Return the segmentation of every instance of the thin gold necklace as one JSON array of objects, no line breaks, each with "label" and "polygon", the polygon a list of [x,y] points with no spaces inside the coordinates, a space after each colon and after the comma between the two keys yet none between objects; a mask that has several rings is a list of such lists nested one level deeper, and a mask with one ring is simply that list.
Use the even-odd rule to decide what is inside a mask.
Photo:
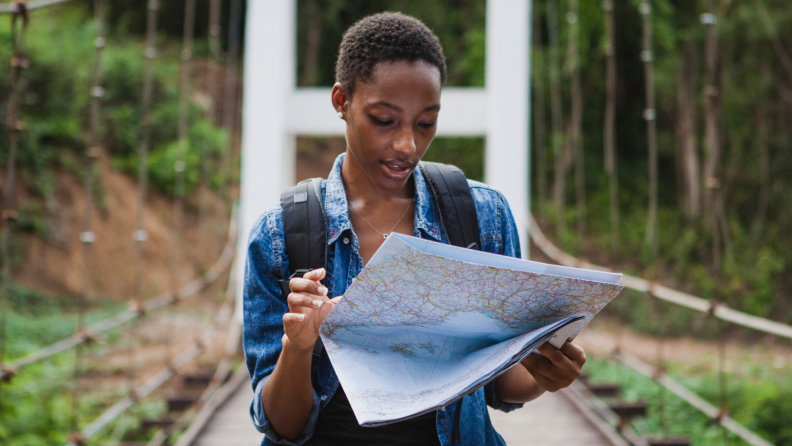
[{"label": "thin gold necklace", "polygon": [[409,203],[406,209],[400,218],[396,223],[389,232],[383,233],[379,231],[367,220],[355,210],[352,206],[348,196],[347,195],[347,199],[349,204],[349,209],[351,210],[359,217],[365,222],[376,232],[381,235],[385,240],[389,236],[402,220],[406,215],[412,205],[412,202]]}]

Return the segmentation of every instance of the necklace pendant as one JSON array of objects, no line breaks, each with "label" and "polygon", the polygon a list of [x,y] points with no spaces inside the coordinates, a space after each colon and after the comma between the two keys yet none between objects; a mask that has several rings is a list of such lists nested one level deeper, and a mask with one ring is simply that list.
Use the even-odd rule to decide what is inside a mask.
[{"label": "necklace pendant", "polygon": [[385,241],[388,237],[389,233],[384,233],[386,234],[381,234],[383,235],[383,239],[385,239]]}]

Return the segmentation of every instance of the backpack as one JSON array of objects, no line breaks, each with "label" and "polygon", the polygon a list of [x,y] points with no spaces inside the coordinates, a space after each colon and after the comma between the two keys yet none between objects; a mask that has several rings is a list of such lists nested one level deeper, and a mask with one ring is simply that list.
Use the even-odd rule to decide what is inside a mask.
[{"label": "backpack", "polygon": [[[284,297],[290,293],[289,282],[291,278],[300,277],[313,269],[324,267],[326,263],[326,219],[324,214],[321,178],[313,178],[302,182],[284,191],[281,196],[286,252],[289,262],[289,277],[278,280]],[[475,203],[464,173],[458,168],[452,165],[430,162],[420,162],[419,167],[422,172],[439,211],[439,217],[448,237],[450,244],[471,249],[482,250]],[[453,443],[461,443],[460,429],[461,401],[456,413],[452,438]],[[324,348],[320,337],[315,344],[312,356],[312,368],[319,364]]]},{"label": "backpack", "polygon": [[[289,277],[278,280],[284,297],[290,293],[289,282],[291,278],[300,277],[313,269],[324,267],[326,263],[326,220],[324,212],[321,184],[322,178],[313,178],[302,182],[284,191],[281,196],[286,252],[289,262]],[[482,250],[476,208],[466,177],[460,169],[452,165],[430,162],[420,162],[419,167],[427,181],[428,188],[433,197],[439,211],[439,216],[448,237],[450,244],[471,249]],[[314,346],[312,361],[313,366],[317,365],[324,348],[320,338]]]}]

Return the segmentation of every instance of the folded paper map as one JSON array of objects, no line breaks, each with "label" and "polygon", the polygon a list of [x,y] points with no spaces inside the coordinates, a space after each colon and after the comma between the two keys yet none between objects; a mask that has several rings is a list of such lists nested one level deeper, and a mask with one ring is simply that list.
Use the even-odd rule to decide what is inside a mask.
[{"label": "folded paper map", "polygon": [[558,333],[556,346],[573,337],[608,303],[622,290],[621,274],[617,274],[550,265],[457,247],[394,233],[381,246],[322,324],[320,334],[334,368],[359,423],[366,427],[396,422],[438,409],[474,391],[522,360],[535,349]]}]

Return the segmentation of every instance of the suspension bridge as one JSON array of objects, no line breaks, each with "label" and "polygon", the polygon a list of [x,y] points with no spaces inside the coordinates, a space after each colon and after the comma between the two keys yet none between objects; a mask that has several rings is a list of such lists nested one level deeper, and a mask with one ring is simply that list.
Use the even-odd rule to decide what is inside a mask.
[{"label": "suspension bridge", "polygon": [[[6,357],[7,298],[11,279],[9,244],[15,227],[15,156],[24,126],[20,118],[23,71],[37,61],[26,59],[26,33],[38,10],[69,0],[14,1],[0,6],[0,14],[8,16],[12,28],[11,91],[8,99],[7,124],[10,144],[2,216],[3,231],[0,252],[3,258],[0,333],[0,394],[34,366],[72,354],[73,362],[69,431],[66,445],[111,444],[181,445],[258,444],[262,437],[252,426],[247,413],[252,395],[249,378],[240,356],[242,328],[233,311],[238,298],[243,256],[237,248],[245,242],[237,206],[218,207],[213,218],[203,206],[199,215],[208,238],[219,238],[217,227],[228,228],[215,258],[202,275],[183,281],[176,272],[178,255],[174,251],[169,291],[146,297],[141,286],[143,251],[148,238],[143,217],[147,204],[147,155],[150,144],[151,108],[154,65],[157,57],[156,37],[159,0],[148,0],[141,129],[136,228],[134,232],[136,287],[127,309],[99,322],[86,323],[91,246],[101,242],[92,231],[97,160],[104,154],[98,132],[103,93],[101,62],[106,42],[105,12],[108,0],[94,0],[96,28],[90,104],[84,184],[85,206],[80,237],[82,244],[82,292],[77,300],[78,322],[73,335],[20,357]],[[645,402],[621,400],[619,383],[593,383],[583,377],[562,392],[547,394],[518,412],[506,414],[491,412],[493,423],[509,445],[688,445],[688,438],[652,437],[640,428],[640,421],[650,409]],[[653,363],[640,359],[617,340],[587,329],[583,338],[608,350],[610,358],[654,381],[663,392],[685,401],[727,432],[754,446],[771,444],[730,417],[724,366],[726,361],[725,336],[718,336],[719,401],[710,402],[667,374],[662,336]],[[625,275],[622,283],[650,299],[704,314],[724,331],[729,324],[781,339],[792,339],[792,327],[737,311],[719,301],[703,299],[644,279]],[[241,38],[242,0],[231,0],[228,29],[228,51],[220,54],[220,0],[211,0],[208,33],[213,56],[225,62],[225,73],[209,69],[206,88],[223,81],[225,89],[222,125],[231,135],[237,122],[236,82]],[[196,0],[185,0],[185,10],[178,126],[179,154],[174,166],[175,174],[172,236],[177,241],[183,224],[185,159],[188,122],[187,106],[190,93],[198,87],[191,84],[191,73]],[[91,368],[112,354],[123,358],[123,391],[117,400],[101,404],[101,411],[88,417],[81,402],[90,391]],[[550,242],[525,207],[521,220],[534,245],[548,260],[567,266],[605,269],[568,255]],[[173,338],[179,302],[203,300],[204,315],[186,343]],[[166,347],[156,360],[160,366],[138,370],[146,332],[158,328],[163,331],[161,341]],[[167,401],[167,412],[154,418],[129,414],[153,396]],[[221,187],[229,183],[230,145],[221,159]],[[144,443],[125,441],[126,432],[135,423],[147,439]],[[124,341],[101,348],[111,333],[122,336]],[[224,289],[222,301],[206,297]],[[212,104],[206,114],[213,115],[219,110]],[[650,125],[654,119],[651,112],[645,116]],[[651,37],[643,43],[651,50]],[[652,10],[642,6],[644,17]],[[203,357],[201,368],[195,365]]]}]

